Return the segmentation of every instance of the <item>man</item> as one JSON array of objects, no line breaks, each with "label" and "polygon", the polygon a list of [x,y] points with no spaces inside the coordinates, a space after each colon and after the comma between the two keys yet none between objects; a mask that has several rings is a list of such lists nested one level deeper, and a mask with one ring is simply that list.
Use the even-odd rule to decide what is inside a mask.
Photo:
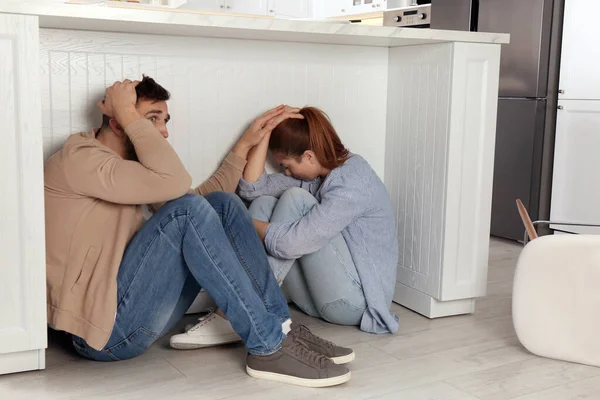
[{"label": "man", "polygon": [[[285,118],[299,118],[295,109],[279,107],[258,118],[244,134],[213,176],[188,194],[191,178],[168,142],[168,92],[148,76],[140,82],[118,82],[106,90],[105,100],[98,105],[106,118],[98,131],[71,135],[61,150],[49,159],[45,172],[48,315],[50,327],[71,333],[74,347],[80,355],[98,361],[124,360],[141,354],[180,320],[202,286],[212,296],[248,348],[247,372],[254,377],[314,387],[329,386],[349,381],[350,372],[314,350],[311,341],[299,340],[300,330],[304,336],[306,327],[292,325],[285,300],[270,269],[266,254],[245,207],[235,195],[223,191],[234,191],[242,173],[248,153],[266,134]],[[142,205],[151,204],[155,214],[143,225]]]}]

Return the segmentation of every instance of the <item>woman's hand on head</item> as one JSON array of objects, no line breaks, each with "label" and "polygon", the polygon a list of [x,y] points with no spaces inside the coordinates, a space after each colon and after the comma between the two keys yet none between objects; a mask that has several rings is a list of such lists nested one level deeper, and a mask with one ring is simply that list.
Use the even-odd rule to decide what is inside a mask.
[{"label": "woman's hand on head", "polygon": [[277,125],[288,118],[303,119],[304,117],[299,113],[300,109],[284,105],[281,105],[268,111],[257,118],[244,133],[233,149],[234,153],[243,158],[247,158],[248,153],[251,149],[259,144],[263,139],[268,141],[268,136]]}]

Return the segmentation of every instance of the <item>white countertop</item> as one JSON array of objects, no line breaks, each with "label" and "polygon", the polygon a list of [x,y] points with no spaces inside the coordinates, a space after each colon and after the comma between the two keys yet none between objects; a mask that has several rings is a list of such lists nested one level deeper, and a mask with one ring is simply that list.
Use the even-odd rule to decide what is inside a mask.
[{"label": "white countertop", "polygon": [[505,34],[401,28],[348,24],[337,21],[322,22],[260,18],[255,18],[174,11],[160,11],[112,7],[101,5],[35,4],[22,1],[8,0],[0,3],[0,12],[40,16],[40,27],[50,28],[136,33],[185,36],[212,37],[260,40],[389,47],[448,42],[459,42],[509,44],[509,35]]}]

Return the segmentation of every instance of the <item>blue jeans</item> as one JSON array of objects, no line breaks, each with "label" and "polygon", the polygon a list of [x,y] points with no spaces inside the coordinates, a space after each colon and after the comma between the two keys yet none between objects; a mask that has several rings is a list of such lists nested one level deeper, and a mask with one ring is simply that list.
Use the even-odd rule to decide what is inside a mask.
[{"label": "blue jeans", "polygon": [[[284,260],[269,256],[269,261],[278,282],[283,282],[292,301],[302,310],[309,315],[321,318],[329,322],[342,325],[359,325],[366,307],[366,302],[359,276],[344,238],[340,233],[331,240],[329,244],[314,253],[305,255],[296,260]],[[250,215],[258,220],[280,223],[295,221],[303,217],[318,201],[305,189],[293,188],[286,191],[279,200],[273,197],[265,196],[254,200],[250,206]]]},{"label": "blue jeans", "polygon": [[85,357],[100,361],[124,360],[142,354],[160,337],[170,331],[183,316],[196,297],[201,287],[205,288],[231,322],[234,329],[243,340],[252,355],[269,355],[279,350],[285,337],[282,331],[282,322],[290,318],[287,303],[270,268],[264,248],[254,228],[251,217],[240,199],[231,193],[215,192],[204,197],[190,194],[167,203],[137,232],[126,249],[118,274],[118,303],[115,324],[108,343],[99,351],[89,347],[83,339],[73,336],[73,343],[78,353]]}]

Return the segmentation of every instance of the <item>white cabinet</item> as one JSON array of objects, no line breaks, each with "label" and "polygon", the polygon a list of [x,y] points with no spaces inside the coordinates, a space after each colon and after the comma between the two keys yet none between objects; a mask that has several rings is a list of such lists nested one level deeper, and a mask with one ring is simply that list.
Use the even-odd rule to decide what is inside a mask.
[{"label": "white cabinet", "polygon": [[312,17],[311,6],[312,0],[296,0],[292,1],[288,0],[269,0],[268,5],[268,15],[280,18],[299,18],[306,19]]},{"label": "white cabinet", "polygon": [[347,0],[348,5],[346,7],[348,15],[367,14],[372,13],[376,13],[381,12],[385,10],[387,1],[385,0]]},{"label": "white cabinet", "polygon": [[[598,154],[600,147],[600,101],[560,100],[557,121],[552,190],[551,220],[569,222],[600,223],[600,180],[596,179],[600,168],[600,158]],[[600,229],[562,227],[564,230],[585,233],[600,233]]]},{"label": "white cabinet", "polygon": [[0,374],[44,368],[46,341],[46,298],[44,220],[43,168],[40,87],[38,74],[39,66],[38,17],[0,14],[0,108],[6,116],[3,125],[0,152],[0,241],[0,254],[2,258],[0,269]]},{"label": "white cabinet", "polygon": [[[500,55],[500,45],[492,46],[470,43],[454,43],[390,48],[389,59],[385,180],[397,218],[399,249],[399,260],[395,301],[430,318],[474,312],[475,298],[486,295],[493,171]],[[408,79],[418,79],[412,84],[407,84]]]},{"label": "white cabinet", "polygon": [[223,12],[225,7],[224,0],[187,0],[189,1],[178,9],[185,10],[191,10],[207,12]]},{"label": "white cabinet", "polygon": [[186,4],[179,8],[182,10],[194,10],[208,12],[213,12],[237,14],[257,15],[264,16],[268,15],[268,4],[269,0],[189,0]]},{"label": "white cabinet", "polygon": [[352,0],[315,0],[314,9],[314,14],[315,19],[322,19],[335,17],[342,16],[348,14],[349,7],[353,6],[352,5]]},{"label": "white cabinet", "polygon": [[268,13],[268,0],[223,0],[224,6],[224,11],[228,13],[240,14],[257,15],[261,15],[266,16]]},{"label": "white cabinet", "polygon": [[559,99],[571,99],[575,100],[588,99],[600,99],[600,80],[598,76],[598,70],[600,66],[600,46],[593,44],[600,35],[600,25],[597,20],[600,13],[600,0],[566,0],[563,33],[559,90],[563,91],[559,95]]},{"label": "white cabinet", "polygon": [[337,18],[349,16],[374,14],[381,13],[387,9],[387,0],[315,0],[315,17],[320,19],[323,18]]}]

